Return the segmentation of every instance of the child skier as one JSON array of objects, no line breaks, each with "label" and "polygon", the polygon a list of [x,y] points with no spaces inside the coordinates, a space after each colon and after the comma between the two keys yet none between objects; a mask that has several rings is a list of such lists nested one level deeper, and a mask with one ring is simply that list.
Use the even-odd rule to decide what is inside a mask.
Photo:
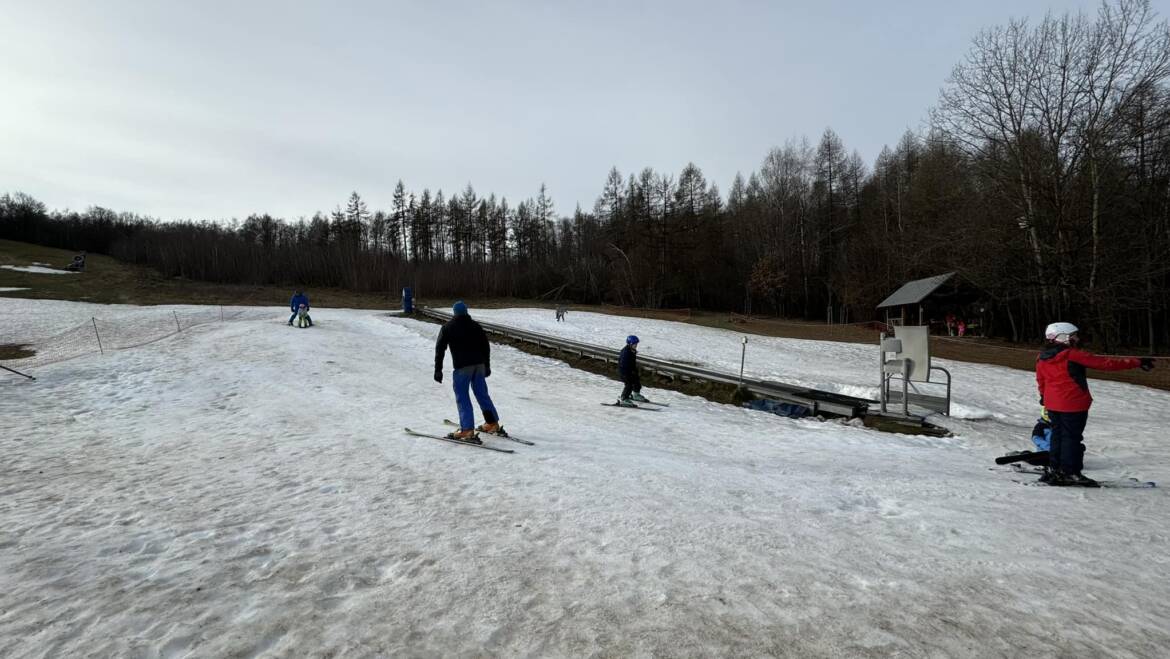
[{"label": "child skier", "polygon": [[307,320],[308,326],[312,326],[312,320],[308,315],[309,307],[309,298],[303,291],[298,289],[294,293],[290,301],[290,310],[292,312],[288,321],[288,325],[292,326],[298,315],[299,309],[303,304],[305,311],[305,319]]},{"label": "child skier", "polygon": [[637,350],[640,339],[634,335],[629,335],[626,340],[626,346],[619,352],[618,367],[620,376],[625,386],[617,403],[619,406],[636,407],[635,402],[649,402],[640,394],[641,388],[639,371],[637,365]]},{"label": "child skier", "polygon": [[[499,422],[499,416],[489,395],[486,379],[491,375],[490,360],[490,345],[482,327],[470,317],[466,303],[459,301],[452,306],[453,318],[442,327],[436,342],[434,380],[441,384],[443,377],[443,365],[446,349],[450,348],[453,364],[453,386],[459,414],[460,430],[449,434],[448,438],[482,445],[476,430],[493,434],[503,434],[503,429]],[[486,422],[477,428],[474,424],[474,413],[468,391],[469,387],[473,392]]]},{"label": "child skier", "polygon": [[1048,342],[1036,361],[1036,375],[1041,404],[1046,410],[1051,421],[1050,450],[1049,466],[1040,480],[1050,485],[1093,487],[1099,486],[1096,481],[1082,475],[1084,446],[1083,435],[1092,401],[1086,377],[1086,368],[1115,371],[1139,368],[1149,372],[1155,364],[1151,358],[1112,358],[1095,355],[1076,348],[1079,343],[1078,327],[1066,322],[1057,322],[1047,326],[1045,336]]}]

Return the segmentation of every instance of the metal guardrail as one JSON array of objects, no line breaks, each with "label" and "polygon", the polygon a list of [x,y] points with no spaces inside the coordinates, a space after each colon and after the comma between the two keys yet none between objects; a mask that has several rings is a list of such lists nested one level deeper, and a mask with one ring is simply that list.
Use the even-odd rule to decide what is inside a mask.
[{"label": "metal guardrail", "polygon": [[[771,381],[742,378],[742,385],[755,396],[806,406],[814,415],[825,413],[853,418],[865,415],[874,401]],[[520,341],[610,363],[616,363],[619,351],[613,349],[491,323],[477,321],[487,332]],[[741,379],[736,375],[639,355],[639,366],[647,372],[685,381],[711,382],[739,386]],[[452,313],[424,307],[418,309],[419,313],[435,320],[446,321],[452,317]]]}]

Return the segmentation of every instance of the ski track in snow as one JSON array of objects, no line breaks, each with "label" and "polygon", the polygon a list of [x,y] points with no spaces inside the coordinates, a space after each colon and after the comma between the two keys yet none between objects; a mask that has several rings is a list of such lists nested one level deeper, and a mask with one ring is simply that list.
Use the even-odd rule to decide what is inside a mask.
[{"label": "ski track in snow", "polygon": [[[315,309],[312,330],[292,329],[278,308],[269,319],[202,325],[142,348],[80,358],[40,368],[37,381],[0,380],[0,656],[451,656],[722,656],[1158,656],[1170,645],[1166,549],[1170,528],[1165,489],[1097,491],[1022,487],[989,465],[1006,448],[1025,448],[1035,408],[1031,373],[951,362],[957,406],[971,418],[939,420],[957,433],[945,439],[883,434],[841,423],[786,419],[661,390],[648,393],[672,406],[656,415],[599,407],[621,390],[618,382],[503,346],[494,346],[491,390],[506,427],[537,446],[487,440],[518,451],[508,456],[404,435],[401,427],[440,431],[455,411],[449,384],[431,382],[435,325],[369,311]],[[1089,423],[1087,467],[1105,474],[1167,481],[1170,463],[1161,429],[1147,421],[1169,402],[1167,393],[1120,383],[1093,382],[1097,403]],[[738,369],[739,334],[673,323],[571,312],[559,326],[545,310],[473,311],[474,316],[617,347],[629,332],[643,337],[643,353]],[[748,372],[850,392],[870,386],[874,347],[751,337]],[[87,317],[142,313],[138,308],[0,298],[0,318],[21,323],[21,334],[44,337]]]}]

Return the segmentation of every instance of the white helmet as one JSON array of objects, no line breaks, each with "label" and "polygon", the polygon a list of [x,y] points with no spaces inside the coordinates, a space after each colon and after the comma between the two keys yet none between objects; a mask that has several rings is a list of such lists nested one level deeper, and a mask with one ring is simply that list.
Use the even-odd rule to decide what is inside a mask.
[{"label": "white helmet", "polygon": [[1068,344],[1070,335],[1077,333],[1079,330],[1075,325],[1065,322],[1056,322],[1047,326],[1045,333],[1045,338],[1050,341],[1064,344]]}]

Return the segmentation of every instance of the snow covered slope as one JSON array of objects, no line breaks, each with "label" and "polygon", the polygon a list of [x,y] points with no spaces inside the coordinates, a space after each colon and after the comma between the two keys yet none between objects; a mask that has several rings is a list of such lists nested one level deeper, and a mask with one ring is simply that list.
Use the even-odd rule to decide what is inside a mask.
[{"label": "snow covered slope", "polygon": [[[38,382],[0,378],[0,656],[443,656],[714,655],[877,656],[1157,655],[1170,645],[1170,576],[1165,557],[1170,517],[1165,489],[1091,491],[1021,486],[987,467],[1003,447],[1025,448],[1033,398],[1029,373],[952,363],[960,402],[987,415],[955,422],[956,438],[940,439],[883,434],[842,424],[790,420],[663,391],[649,391],[672,407],[655,413],[600,407],[620,391],[619,383],[499,345],[493,351],[492,394],[510,431],[538,443],[506,455],[403,435],[402,426],[443,431],[440,420],[455,414],[450,387],[431,381],[435,325],[369,311],[315,309],[312,330],[289,329],[279,309],[267,319],[203,325],[145,347],[53,364],[37,371]],[[1165,392],[1097,381],[1098,406],[1089,429],[1091,474],[1170,480],[1170,456],[1153,419],[1170,403]],[[865,346],[757,339],[748,348],[753,372],[797,381],[865,387],[873,360]],[[631,331],[643,337],[644,352],[720,365],[738,357],[738,336],[686,325],[569,313],[570,330],[616,346]],[[18,318],[29,306],[52,305],[66,319],[120,313],[119,308],[0,299],[0,319]],[[504,310],[482,316],[523,326],[534,311]]]}]

